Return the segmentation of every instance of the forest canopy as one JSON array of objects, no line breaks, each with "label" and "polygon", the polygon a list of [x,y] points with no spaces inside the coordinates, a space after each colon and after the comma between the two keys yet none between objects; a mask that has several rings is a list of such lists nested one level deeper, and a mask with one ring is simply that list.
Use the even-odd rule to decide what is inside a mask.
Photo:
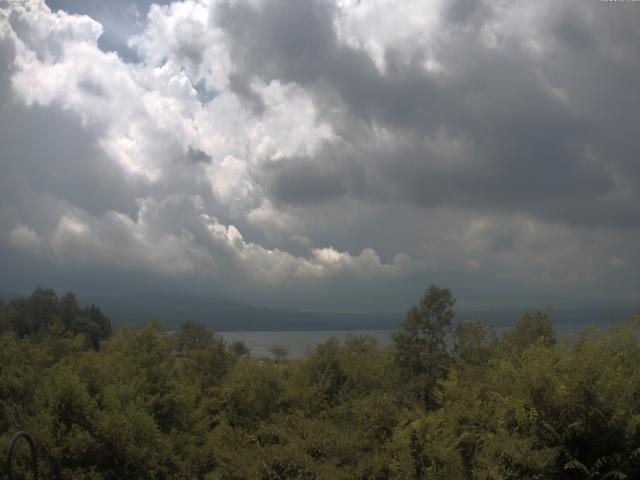
[{"label": "forest canopy", "polygon": [[[640,349],[637,316],[603,333],[589,327],[571,340],[557,339],[548,313],[536,310],[523,316],[510,331],[498,337],[490,326],[477,321],[456,322],[452,292],[433,285],[408,313],[390,348],[380,348],[372,337],[354,335],[342,342],[332,338],[298,359],[288,359],[285,347],[273,349],[274,360],[252,358],[244,344],[229,344],[206,327],[187,321],[177,332],[168,332],[155,322],[140,328],[124,327],[112,333],[109,319],[95,306],[81,307],[72,293],[59,296],[52,290],[37,288],[30,297],[0,304],[0,447],[4,453],[14,432],[26,429],[34,438],[39,456],[40,478],[66,479],[459,479],[640,478]],[[18,449],[18,464],[24,469],[28,459],[26,450]],[[7,468],[2,454],[0,472]]]}]

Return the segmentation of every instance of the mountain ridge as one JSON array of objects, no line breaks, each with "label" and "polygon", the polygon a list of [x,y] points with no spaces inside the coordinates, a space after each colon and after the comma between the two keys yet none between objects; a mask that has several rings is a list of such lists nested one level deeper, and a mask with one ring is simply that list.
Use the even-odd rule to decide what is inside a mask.
[{"label": "mountain ridge", "polygon": [[[185,321],[189,320],[205,325],[215,331],[302,331],[325,330],[391,330],[399,328],[407,310],[390,313],[352,313],[305,311],[292,309],[257,306],[219,298],[177,293],[140,293],[128,295],[77,294],[78,301],[83,305],[95,304],[110,318],[115,328],[127,325],[140,326],[150,321],[159,321],[166,329],[176,329]],[[555,324],[574,324],[585,325],[591,323],[602,325],[626,319],[640,312],[640,308],[615,306],[611,308],[603,307],[547,308]],[[493,309],[457,310],[456,320],[479,320],[495,326],[511,326],[530,308],[497,308]],[[0,297],[5,301],[27,295],[14,292],[0,292]]]}]

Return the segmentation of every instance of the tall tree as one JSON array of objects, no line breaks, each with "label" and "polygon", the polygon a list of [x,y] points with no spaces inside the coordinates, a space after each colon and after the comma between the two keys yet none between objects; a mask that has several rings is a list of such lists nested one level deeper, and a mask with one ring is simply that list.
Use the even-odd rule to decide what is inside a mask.
[{"label": "tall tree", "polygon": [[392,335],[395,348],[395,358],[396,362],[404,374],[404,380],[413,385],[415,394],[429,407],[433,408],[436,404],[433,391],[438,381],[445,377],[449,358],[445,340],[455,315],[453,308],[455,301],[450,289],[432,285],[425,293],[419,304],[410,308],[400,330]]},{"label": "tall tree", "polygon": [[555,333],[553,325],[548,312],[540,310],[535,310],[526,313],[520,318],[512,330],[505,334],[504,339],[508,345],[517,351],[523,350],[538,341],[542,341],[546,345],[552,345],[555,341]]},{"label": "tall tree", "polygon": [[270,348],[270,351],[274,357],[276,361],[276,363],[280,363],[283,360],[289,355],[289,348],[283,345],[275,345]]},{"label": "tall tree", "polygon": [[209,346],[214,340],[214,334],[205,326],[192,321],[185,321],[181,326],[177,333],[176,348],[179,353],[186,353],[192,350],[199,349],[203,349]]},{"label": "tall tree", "polygon": [[492,327],[484,324],[477,320],[468,320],[458,324],[453,332],[453,353],[464,362],[474,365],[481,365],[487,362],[490,355],[490,349],[495,340],[495,333]]},{"label": "tall tree", "polygon": [[232,354],[238,357],[250,357],[250,349],[242,340],[237,340],[232,343],[229,348]]},{"label": "tall tree", "polygon": [[73,327],[73,323],[75,318],[79,313],[79,306],[75,294],[68,292],[60,298],[61,316],[64,326],[67,330],[71,330]]}]

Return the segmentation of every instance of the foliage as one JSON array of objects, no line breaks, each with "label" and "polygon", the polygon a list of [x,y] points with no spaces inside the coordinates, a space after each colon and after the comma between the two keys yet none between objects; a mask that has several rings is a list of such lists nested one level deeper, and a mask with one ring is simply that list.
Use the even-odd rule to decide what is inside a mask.
[{"label": "foliage", "polygon": [[402,325],[402,329],[393,335],[396,359],[404,380],[411,385],[415,396],[428,407],[433,409],[436,405],[434,391],[437,387],[438,383],[446,374],[449,358],[449,353],[446,346],[446,338],[454,316],[453,306],[455,301],[449,289],[432,285],[421,299],[419,305],[410,308]]},{"label": "foliage", "polygon": [[270,352],[274,357],[276,361],[276,363],[280,363],[281,361],[285,360],[288,355],[289,355],[289,351],[288,347],[281,345],[274,345],[274,346],[270,348]]},{"label": "foliage", "polygon": [[[418,306],[411,309],[391,348],[381,349],[372,338],[357,335],[341,342],[334,338],[318,346],[302,358],[279,361],[251,359],[240,345],[228,345],[205,327],[187,322],[176,332],[163,331],[157,324],[119,330],[93,343],[81,316],[99,326],[101,315],[79,306],[71,293],[58,298],[53,291],[37,289],[32,297],[0,305],[0,451],[5,451],[12,433],[21,428],[32,433],[39,451],[41,478],[65,479],[362,479],[640,479],[640,315],[604,334],[588,329],[573,343],[556,341],[548,314],[539,311],[525,315],[512,330],[497,338],[491,328],[477,321],[459,322],[452,331],[453,297],[448,290],[431,286]],[[26,449],[18,449],[17,463],[22,470],[28,461]],[[7,468],[1,455],[0,473]]]},{"label": "foliage", "polygon": [[40,338],[53,335],[59,337],[71,337],[79,335],[85,336],[94,349],[98,349],[101,341],[109,337],[112,333],[111,322],[94,304],[83,308],[80,307],[74,294],[69,292],[59,298],[53,289],[45,289],[38,287],[33,292],[30,297],[13,300],[6,305],[0,305],[0,333],[10,331],[14,332],[18,337]]},{"label": "foliage", "polygon": [[513,329],[504,336],[503,340],[507,347],[517,352],[522,351],[537,341],[541,341],[546,345],[552,345],[555,341],[555,333],[554,328],[548,313],[540,310],[536,310],[527,313],[520,318]]}]

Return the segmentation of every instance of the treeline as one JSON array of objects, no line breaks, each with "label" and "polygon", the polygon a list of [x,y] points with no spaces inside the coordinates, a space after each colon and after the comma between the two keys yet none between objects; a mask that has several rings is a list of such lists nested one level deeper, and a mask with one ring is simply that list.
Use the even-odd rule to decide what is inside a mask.
[{"label": "treeline", "polygon": [[[229,345],[204,327],[188,322],[172,334],[151,323],[140,329],[124,328],[108,335],[108,319],[70,301],[69,294],[59,298],[50,291],[38,290],[30,297],[0,307],[0,446],[4,451],[12,434],[19,429],[31,432],[39,449],[41,478],[80,479],[564,479],[640,479],[640,346],[637,333],[638,315],[604,335],[588,328],[570,343],[557,341],[548,314],[534,311],[522,317],[512,330],[497,338],[491,328],[479,322],[454,323],[454,300],[449,290],[433,286],[410,311],[389,348],[381,349],[371,337],[352,337],[343,342],[331,338],[301,359],[276,362],[252,359],[242,344]],[[26,451],[19,460],[26,464]]]},{"label": "treeline", "polygon": [[18,338],[27,337],[34,339],[39,339],[50,336],[59,337],[74,337],[80,335],[84,336],[94,349],[98,349],[100,341],[109,337],[112,332],[111,322],[94,304],[81,309],[75,295],[69,292],[60,297],[51,289],[45,289],[37,287],[28,298],[20,298],[13,300],[6,305],[0,299],[0,333],[8,331],[14,332]]}]

